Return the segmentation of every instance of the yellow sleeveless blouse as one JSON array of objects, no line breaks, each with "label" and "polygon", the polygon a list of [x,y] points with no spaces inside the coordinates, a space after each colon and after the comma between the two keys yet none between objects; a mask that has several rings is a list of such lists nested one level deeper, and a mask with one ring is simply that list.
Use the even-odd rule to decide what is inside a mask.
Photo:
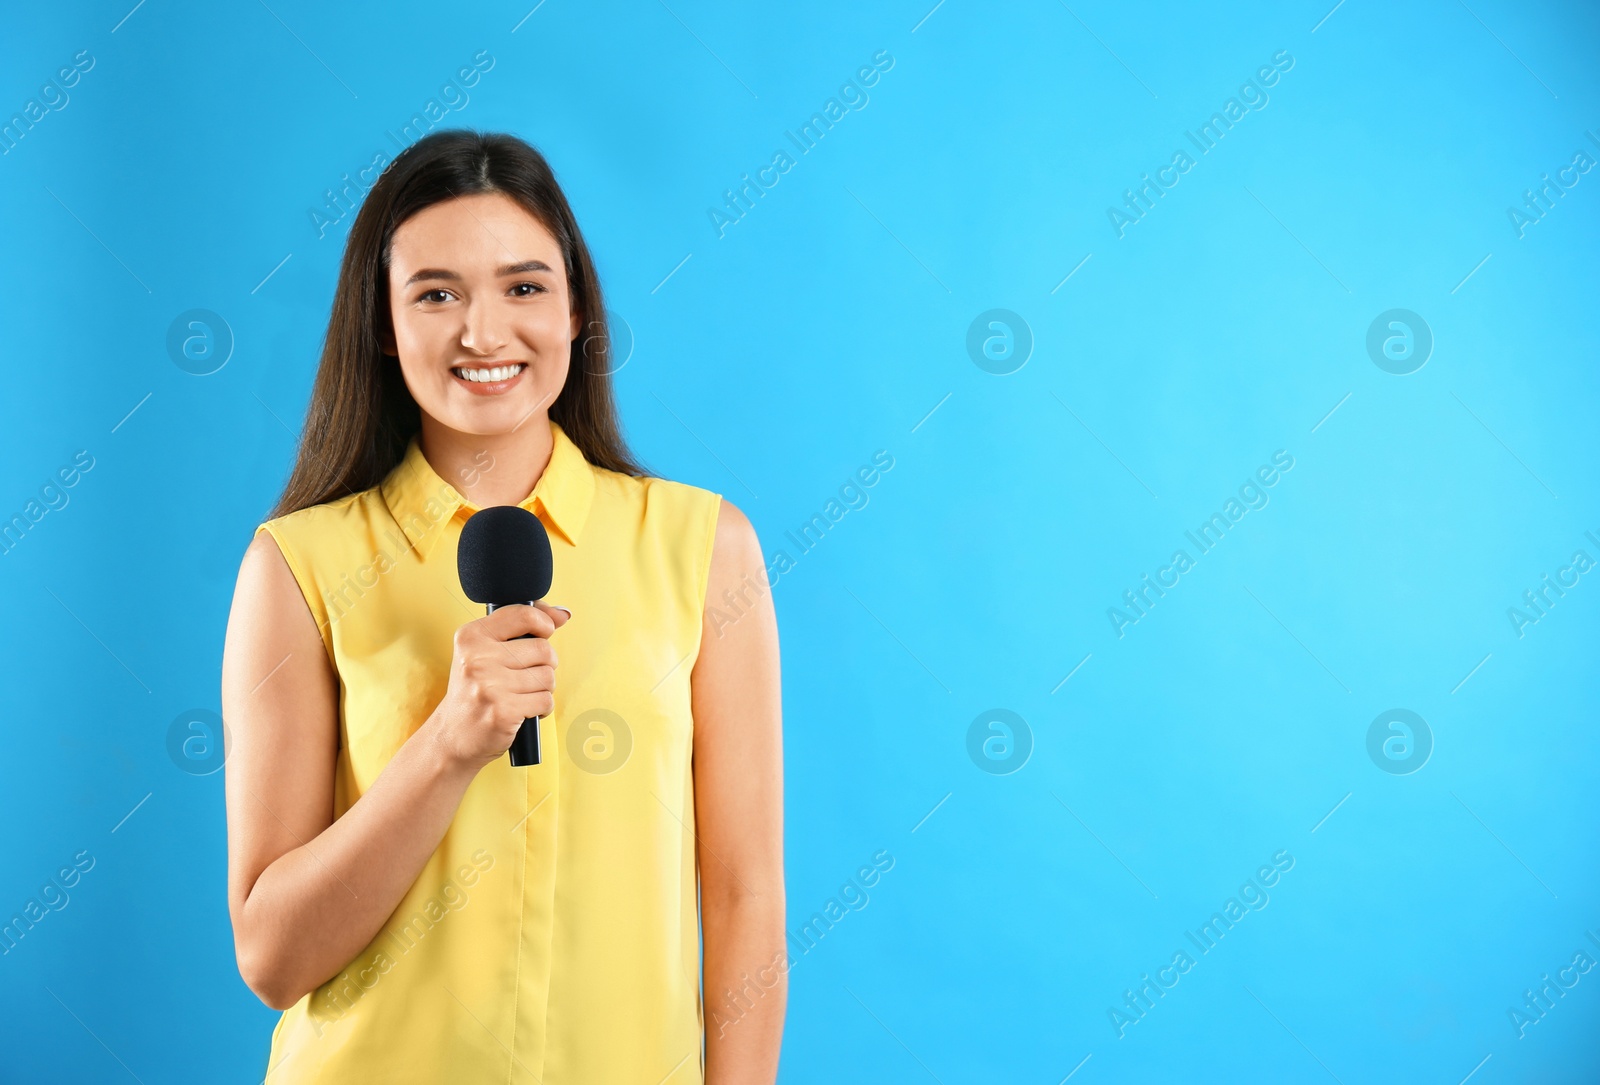
[{"label": "yellow sleeveless blouse", "polygon": [[[635,478],[591,465],[557,423],[550,422],[554,452],[524,507],[538,514],[549,532],[555,565],[550,599],[575,615],[552,639],[559,655],[553,713],[542,721],[543,764],[516,769],[502,756],[476,776],[435,853],[376,938],[345,969],[283,1014],[273,1034],[266,1082],[501,1082],[518,1085],[637,1082],[643,1085],[683,1085],[704,1079],[690,675],[697,657],[720,494],[660,478]],[[414,438],[402,462],[378,487],[267,522],[317,621],[340,684],[340,737],[335,788],[336,817],[356,802],[446,693],[454,629],[484,613],[461,592],[456,570],[457,541],[473,506],[428,464]]]}]

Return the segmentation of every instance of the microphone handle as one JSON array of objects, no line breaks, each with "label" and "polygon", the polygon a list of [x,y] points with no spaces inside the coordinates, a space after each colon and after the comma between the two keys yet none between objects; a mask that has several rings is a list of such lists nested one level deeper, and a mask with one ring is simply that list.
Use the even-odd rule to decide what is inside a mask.
[{"label": "microphone handle", "polygon": [[[524,719],[508,751],[511,765],[515,767],[526,767],[542,764],[542,747],[539,717],[529,717]],[[486,613],[492,614],[499,606],[514,605],[534,605],[530,602],[525,604],[487,604]],[[536,639],[534,634],[529,633],[513,639]]]}]

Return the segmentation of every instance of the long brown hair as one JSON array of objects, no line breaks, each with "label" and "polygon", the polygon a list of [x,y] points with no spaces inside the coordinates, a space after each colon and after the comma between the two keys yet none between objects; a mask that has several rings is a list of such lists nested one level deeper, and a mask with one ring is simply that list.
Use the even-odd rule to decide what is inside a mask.
[{"label": "long brown hair", "polygon": [[420,428],[420,409],[405,385],[398,365],[381,352],[382,332],[389,326],[388,279],[391,240],[405,220],[431,205],[466,194],[501,193],[516,201],[549,231],[561,246],[573,309],[582,314],[582,330],[572,344],[568,377],[547,412],[593,465],[635,476],[650,474],[631,454],[622,436],[610,379],[610,339],[601,286],[590,254],[571,209],[544,156],[516,136],[454,129],[430,134],[408,147],[386,168],[367,195],[353,223],[345,249],[325,341],[291,474],[271,516],[277,517],[378,485],[402,459],[410,439]]}]

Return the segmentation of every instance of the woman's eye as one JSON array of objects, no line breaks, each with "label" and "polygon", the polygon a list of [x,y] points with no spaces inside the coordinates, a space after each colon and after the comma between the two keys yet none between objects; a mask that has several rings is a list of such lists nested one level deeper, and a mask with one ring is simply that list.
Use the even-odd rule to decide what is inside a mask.
[{"label": "woman's eye", "polygon": [[437,303],[441,303],[449,299],[450,295],[447,291],[440,289],[435,289],[423,293],[419,298],[420,301]]},{"label": "woman's eye", "polygon": [[544,288],[535,283],[525,282],[516,284],[512,289],[513,296],[530,296],[535,293],[542,292]]}]

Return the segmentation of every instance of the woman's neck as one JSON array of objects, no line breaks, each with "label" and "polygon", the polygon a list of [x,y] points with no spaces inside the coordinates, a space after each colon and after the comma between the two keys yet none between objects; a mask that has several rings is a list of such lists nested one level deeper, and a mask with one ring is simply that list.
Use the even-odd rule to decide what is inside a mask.
[{"label": "woman's neck", "polygon": [[423,413],[418,443],[426,460],[437,474],[478,508],[520,504],[532,491],[550,461],[554,443],[546,410],[528,416],[511,432],[495,435],[479,435],[456,432]]}]

